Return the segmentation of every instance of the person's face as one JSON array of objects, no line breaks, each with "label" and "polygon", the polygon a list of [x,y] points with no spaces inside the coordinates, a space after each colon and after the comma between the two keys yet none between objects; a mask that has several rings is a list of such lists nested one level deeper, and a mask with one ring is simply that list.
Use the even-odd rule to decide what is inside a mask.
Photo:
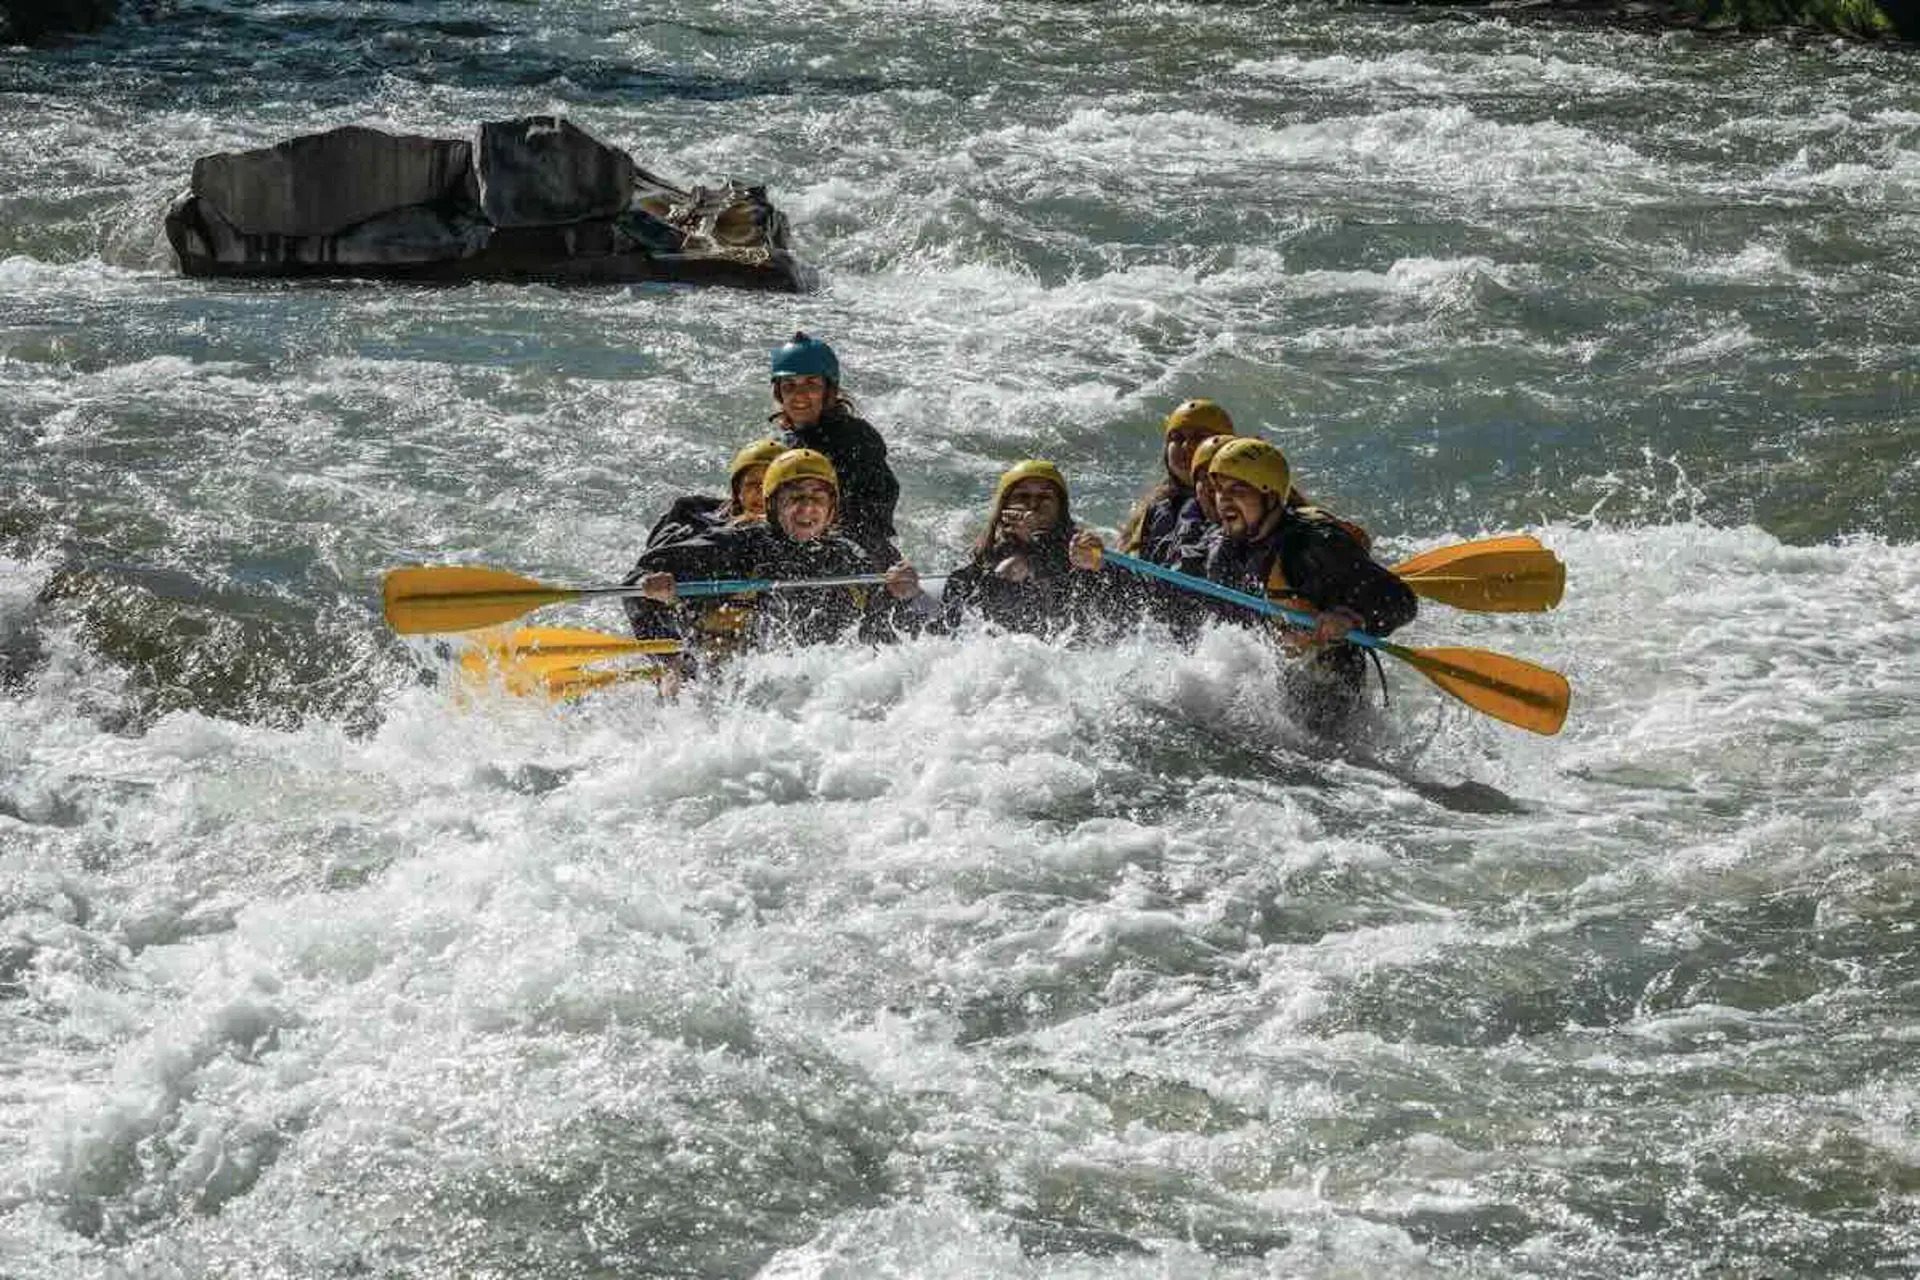
[{"label": "person's face", "polygon": [[1184,429],[1179,429],[1166,436],[1165,459],[1169,471],[1182,485],[1191,485],[1193,481],[1191,467],[1194,450],[1207,435],[1202,432]]},{"label": "person's face", "polygon": [[824,408],[827,383],[824,377],[816,375],[779,378],[773,385],[773,394],[787,420],[795,426],[806,426],[817,422]]},{"label": "person's face", "polygon": [[1062,503],[1058,489],[1047,480],[1027,479],[1018,482],[1009,490],[1001,509],[1001,525],[1003,533],[1020,541],[1029,541],[1034,537],[1052,530],[1060,523]]},{"label": "person's face", "polygon": [[766,505],[762,485],[767,469],[766,465],[756,465],[744,470],[738,482],[738,500],[743,514],[752,519],[765,519]]},{"label": "person's face", "polygon": [[802,479],[782,484],[774,498],[776,514],[781,527],[788,537],[799,542],[811,541],[825,533],[831,524],[834,504],[833,490],[823,481],[815,479]]},{"label": "person's face", "polygon": [[1235,478],[1223,477],[1211,480],[1219,512],[1220,523],[1228,537],[1247,538],[1255,532],[1266,515],[1269,497],[1261,491]]},{"label": "person's face", "polygon": [[1195,478],[1194,485],[1196,497],[1204,517],[1210,522],[1218,523],[1221,519],[1216,490],[1212,481],[1210,471],[1202,471]]}]

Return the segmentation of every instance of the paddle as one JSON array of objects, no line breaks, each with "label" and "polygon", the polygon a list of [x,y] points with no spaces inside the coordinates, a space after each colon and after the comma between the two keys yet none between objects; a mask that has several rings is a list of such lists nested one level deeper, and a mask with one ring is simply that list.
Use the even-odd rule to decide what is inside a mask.
[{"label": "paddle", "polygon": [[[1416,649],[1394,644],[1360,631],[1348,631],[1345,640],[1406,661],[1443,691],[1476,710],[1507,723],[1544,735],[1556,734],[1564,724],[1570,701],[1570,685],[1560,674],[1508,656],[1469,648]],[[1117,552],[1105,551],[1102,559],[1134,573],[1163,580],[1185,590],[1208,596],[1309,629],[1315,624],[1311,614]]]},{"label": "paddle", "polygon": [[[452,566],[420,566],[395,569],[384,578],[383,599],[386,620],[399,634],[425,634],[465,631],[503,624],[543,606],[590,598],[642,596],[639,584],[574,587],[553,586],[507,571],[482,567]],[[675,583],[676,596],[697,597],[883,584],[884,575],[870,574],[780,581],[754,580],[687,581]]]},{"label": "paddle", "polygon": [[547,670],[582,666],[595,662],[630,656],[674,654],[682,651],[684,644],[676,639],[666,638],[639,640],[626,636],[580,628],[542,627],[523,627],[487,640],[483,651],[472,651],[469,656],[484,652],[503,660]]},{"label": "paddle", "polygon": [[658,665],[589,669],[589,664],[636,656],[672,654],[683,650],[681,642],[667,639],[639,640],[586,629],[529,627],[486,639],[485,645],[467,650],[460,660],[467,679],[480,686],[497,681],[513,695],[543,694],[553,700],[571,698],[608,684],[660,677]]},{"label": "paddle", "polygon": [[[560,588],[510,572],[483,567],[425,566],[396,569],[386,576],[383,592],[386,619],[401,635],[464,631],[503,624],[543,606],[598,596],[633,596],[643,594],[636,584]],[[1564,594],[1565,569],[1558,559],[1529,536],[1516,535],[1430,550],[1393,568],[1418,595],[1460,608],[1496,612],[1537,611],[1554,607]],[[783,581],[753,580],[688,581],[675,584],[677,596],[692,598],[816,588],[879,585],[884,578],[873,574]]]},{"label": "paddle", "polygon": [[1485,612],[1535,612],[1554,608],[1564,596],[1566,573],[1564,564],[1530,535],[1511,535],[1430,550],[1390,569],[1419,596],[1465,610]]}]

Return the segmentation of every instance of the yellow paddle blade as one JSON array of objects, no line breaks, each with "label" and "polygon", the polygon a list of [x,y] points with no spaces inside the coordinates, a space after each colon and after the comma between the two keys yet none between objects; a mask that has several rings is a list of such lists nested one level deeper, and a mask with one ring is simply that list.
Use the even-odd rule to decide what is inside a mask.
[{"label": "yellow paddle blade", "polygon": [[536,608],[577,598],[578,590],[553,587],[509,572],[481,567],[425,566],[396,569],[387,574],[382,587],[386,620],[399,634],[423,634],[467,631],[506,623]]},{"label": "yellow paddle blade", "polygon": [[669,639],[638,640],[602,632],[573,628],[523,628],[485,639],[484,645],[467,650],[461,660],[464,675],[475,687],[497,683],[515,696],[542,696],[555,700],[571,698],[608,684],[638,679],[658,679],[662,669],[656,666],[590,670],[588,664],[629,656],[671,654],[682,650],[681,642]]},{"label": "yellow paddle blade", "polygon": [[1506,535],[1498,537],[1430,549],[1394,567],[1391,571],[1403,577],[1445,564],[1457,557],[1477,555],[1484,552],[1537,551],[1543,549],[1542,544],[1530,535]]},{"label": "yellow paddle blade", "polygon": [[1483,612],[1537,612],[1554,608],[1564,597],[1566,573],[1564,564],[1550,550],[1537,546],[1511,546],[1502,544],[1533,541],[1529,539],[1496,539],[1430,551],[1392,569],[1417,595],[1462,609]]},{"label": "yellow paddle blade", "polygon": [[546,696],[553,701],[571,700],[592,692],[612,686],[640,681],[658,682],[665,675],[665,668],[658,666],[647,666],[612,670],[576,670],[552,673],[547,679]]},{"label": "yellow paddle blade", "polygon": [[608,669],[566,667],[543,671],[512,667],[491,668],[484,661],[470,664],[463,660],[463,671],[473,689],[480,690],[496,686],[515,697],[535,697],[557,702],[569,700],[608,686],[642,680],[657,682],[665,673],[665,668],[655,665]]},{"label": "yellow paddle blade", "polygon": [[497,662],[512,662],[522,666],[544,670],[558,670],[622,657],[679,653],[684,647],[681,641],[668,638],[640,640],[627,636],[582,628],[548,627],[522,627],[494,636],[485,637],[485,650],[469,652],[465,661],[486,656]]},{"label": "yellow paddle blade", "polygon": [[1512,657],[1482,650],[1453,647],[1414,649],[1392,644],[1381,644],[1380,649],[1412,665],[1445,692],[1478,711],[1515,726],[1548,736],[1558,733],[1565,721],[1570,703],[1570,685],[1561,674]]}]

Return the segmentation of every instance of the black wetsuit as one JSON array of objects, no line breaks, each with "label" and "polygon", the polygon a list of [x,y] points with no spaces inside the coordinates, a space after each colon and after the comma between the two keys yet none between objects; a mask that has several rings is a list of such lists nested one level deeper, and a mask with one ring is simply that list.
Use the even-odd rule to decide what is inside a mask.
[{"label": "black wetsuit", "polygon": [[1135,543],[1137,556],[1163,566],[1172,563],[1166,558],[1171,550],[1171,540],[1179,523],[1183,508],[1195,501],[1193,491],[1190,487],[1176,487],[1151,501],[1142,514]]},{"label": "black wetsuit", "polygon": [[1148,557],[1163,565],[1191,575],[1204,576],[1206,565],[1214,544],[1220,536],[1220,526],[1206,517],[1197,497],[1188,500],[1178,513],[1174,529],[1164,542],[1159,554]]},{"label": "black wetsuit", "polygon": [[[635,584],[648,573],[665,572],[680,580],[721,579],[793,580],[879,573],[885,568],[862,547],[834,531],[806,543],[793,541],[771,523],[749,522],[725,525],[689,539],[648,549],[625,581]],[[826,588],[758,593],[746,598],[751,615],[746,624],[746,636],[757,643],[818,644],[842,639],[857,631],[860,638],[875,642],[918,630],[921,616],[908,602],[897,601],[877,584],[871,586]],[[691,641],[699,639],[687,628],[687,610],[675,610],[681,636]]]},{"label": "black wetsuit", "polygon": [[[1209,555],[1206,578],[1246,593],[1316,610],[1349,609],[1360,617],[1360,629],[1380,638],[1411,621],[1417,614],[1417,598],[1404,582],[1372,559],[1362,545],[1342,525],[1329,517],[1304,517],[1290,510],[1273,529],[1250,540],[1221,536]],[[1367,664],[1362,648],[1351,644],[1335,644],[1320,650],[1313,667],[1325,677],[1318,712],[1340,715],[1355,702],[1364,682]],[[1220,615],[1240,622],[1254,617],[1249,611],[1222,603]]]},{"label": "black wetsuit", "polygon": [[692,494],[677,498],[666,513],[652,527],[645,544],[648,549],[698,535],[725,524],[732,518],[728,500],[708,495]]},{"label": "black wetsuit", "polygon": [[833,465],[839,481],[838,531],[888,565],[898,561],[894,515],[900,487],[887,461],[887,447],[877,430],[867,421],[831,405],[814,424],[796,429],[780,421],[781,440],[791,447],[813,449],[825,455]]},{"label": "black wetsuit", "polygon": [[[1067,547],[1078,526],[1042,534],[1028,544],[1005,538],[948,576],[943,595],[943,618],[948,627],[958,627],[967,617],[980,617],[1009,631],[1048,636],[1071,628],[1084,637],[1105,636],[1130,621],[1131,607],[1122,594],[1119,571],[1107,567],[1093,573],[1072,568]],[[994,568],[1009,556],[1025,554],[1032,576],[1023,583],[996,576]]]},{"label": "black wetsuit", "polygon": [[[639,597],[625,597],[621,600],[633,632],[640,639],[680,639],[691,629],[709,643],[731,642],[738,629],[739,611],[718,601],[707,602],[689,626],[679,604],[668,604]],[[730,522],[728,501],[707,495],[686,495],[675,500],[669,510],[655,523],[647,538],[646,549],[669,545],[708,533]]]}]

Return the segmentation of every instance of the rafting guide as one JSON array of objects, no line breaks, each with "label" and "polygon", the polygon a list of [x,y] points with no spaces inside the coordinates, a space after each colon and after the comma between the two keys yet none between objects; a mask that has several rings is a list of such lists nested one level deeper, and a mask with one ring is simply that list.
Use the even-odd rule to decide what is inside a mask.
[{"label": "rafting guide", "polygon": [[[1384,638],[1415,621],[1420,597],[1466,610],[1525,613],[1553,608],[1564,592],[1564,567],[1553,553],[1522,534],[1439,548],[1390,569],[1374,560],[1366,530],[1307,501],[1283,452],[1269,441],[1237,434],[1228,410],[1208,398],[1183,401],[1161,423],[1163,479],[1139,502],[1116,551],[1073,517],[1067,474],[1048,459],[1019,460],[999,475],[971,558],[948,574],[938,602],[923,589],[923,575],[895,547],[898,487],[882,436],[843,392],[839,359],[827,342],[798,331],[768,360],[776,435],[746,444],[731,458],[727,496],[683,495],[653,525],[637,563],[618,585],[555,588],[499,569],[430,566],[393,570],[384,588],[386,617],[404,635],[498,628],[545,604],[598,596],[622,599],[633,638],[543,627],[486,640],[487,659],[515,689],[566,697],[633,675],[677,684],[712,671],[742,649],[847,642],[880,644],[974,624],[1083,644],[1107,639],[1152,617],[1189,642],[1208,624],[1268,626],[1306,680],[1298,717],[1318,731],[1334,731],[1362,700],[1369,656],[1386,690],[1380,654],[1396,658],[1469,707],[1515,726],[1550,735],[1565,723],[1571,689],[1560,674],[1509,656],[1468,648],[1412,649]],[[625,673],[605,669],[606,662],[637,656],[648,663]]]}]

